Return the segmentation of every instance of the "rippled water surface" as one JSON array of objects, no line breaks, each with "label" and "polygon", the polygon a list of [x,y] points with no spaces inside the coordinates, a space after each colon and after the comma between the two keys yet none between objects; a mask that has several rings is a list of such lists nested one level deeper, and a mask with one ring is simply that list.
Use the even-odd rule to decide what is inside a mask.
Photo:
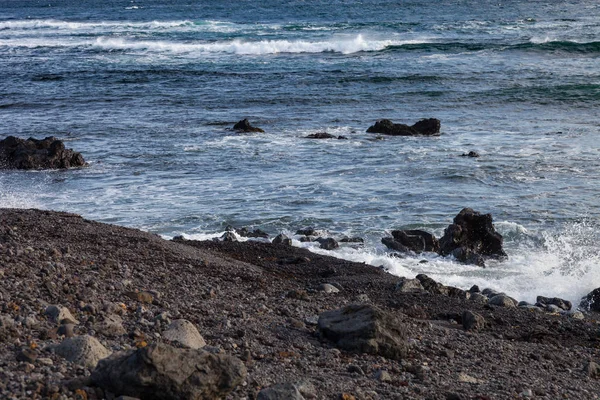
[{"label": "rippled water surface", "polygon": [[[92,219],[145,229],[167,236],[183,234],[202,239],[223,231],[226,225],[259,227],[273,234],[310,226],[327,229],[332,236],[359,235],[368,239],[363,248],[346,247],[334,252],[337,256],[385,266],[396,274],[412,276],[423,271],[449,284],[490,286],[529,301],[539,294],[576,299],[600,284],[599,213],[600,124],[595,112],[600,104],[600,6],[592,2],[492,1],[261,1],[110,1],[46,2],[0,0],[0,136],[58,136],[83,153],[91,167],[76,171],[0,172],[0,206],[49,208],[76,212]],[[454,216],[465,206],[492,214],[505,239],[509,260],[482,269],[431,256],[401,259],[390,258],[379,241],[386,231],[399,228],[423,228],[440,235]],[[380,117],[411,124],[427,116],[442,120],[442,136],[433,138],[378,137],[364,131]],[[246,117],[267,133],[238,134],[230,129],[235,122]],[[307,140],[303,136],[321,131],[347,136],[348,140]],[[476,159],[460,156],[471,149],[482,155]]]}]

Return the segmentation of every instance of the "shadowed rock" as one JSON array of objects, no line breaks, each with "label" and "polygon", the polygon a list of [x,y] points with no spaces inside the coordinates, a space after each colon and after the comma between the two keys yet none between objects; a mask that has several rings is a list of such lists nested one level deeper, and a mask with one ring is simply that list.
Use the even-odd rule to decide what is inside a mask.
[{"label": "shadowed rock", "polygon": [[0,169],[22,169],[29,170],[33,169],[37,170],[46,169],[63,169],[77,167],[81,167],[87,165],[82,155],[70,149],[66,149],[63,142],[54,137],[47,137],[43,140],[39,140],[32,138],[26,140],[10,136],[5,139],[0,141]]},{"label": "shadowed rock", "polygon": [[439,249],[439,244],[437,239],[431,234],[427,232],[419,230],[394,230],[392,233],[393,238],[386,238],[385,242],[382,238],[382,243],[393,250],[402,251],[412,251],[417,253],[426,252],[437,252]]},{"label": "shadowed rock", "polygon": [[233,129],[245,132],[255,132],[264,133],[264,130],[260,128],[252,126],[249,122],[248,119],[243,119],[234,125]]},{"label": "shadowed rock", "polygon": [[439,120],[433,118],[429,119],[425,119],[418,122],[411,126],[403,124],[396,124],[389,120],[385,119],[379,120],[373,125],[367,129],[367,133],[376,133],[395,136],[435,136],[439,135],[441,125]]},{"label": "shadowed rock", "polygon": [[91,336],[85,335],[66,339],[60,344],[54,348],[55,353],[68,360],[77,364],[90,368],[94,368],[99,361],[109,356],[112,353],[102,345],[98,340]]},{"label": "shadowed rock", "polygon": [[448,226],[445,230],[444,235],[439,241],[441,255],[454,255],[458,260],[483,266],[483,261],[484,257],[498,258],[503,258],[507,256],[502,247],[503,243],[503,238],[494,228],[491,214],[481,214],[469,208],[464,208],[454,219],[454,223]]},{"label": "shadowed rock", "polygon": [[314,139],[335,139],[344,140],[348,138],[344,136],[337,136],[324,132],[320,132],[316,133],[305,136],[305,138]]},{"label": "shadowed rock", "polygon": [[407,336],[407,330],[395,316],[371,305],[350,305],[340,309],[326,312],[321,314],[318,321],[318,328],[322,337],[331,341],[338,347],[345,350],[379,355],[387,358],[400,360],[406,356],[408,351]]},{"label": "shadowed rock", "polygon": [[580,306],[585,309],[592,311],[596,311],[600,312],[600,288],[596,288],[591,292],[581,299]]},{"label": "shadowed rock", "polygon": [[212,354],[200,349],[180,349],[164,344],[155,344],[150,346],[126,353],[119,353],[100,361],[92,374],[91,378],[95,385],[118,396],[123,395],[152,400],[157,399],[171,400],[182,399],[211,399],[224,398],[238,385],[246,378],[246,369],[242,362],[236,358],[220,354]]}]

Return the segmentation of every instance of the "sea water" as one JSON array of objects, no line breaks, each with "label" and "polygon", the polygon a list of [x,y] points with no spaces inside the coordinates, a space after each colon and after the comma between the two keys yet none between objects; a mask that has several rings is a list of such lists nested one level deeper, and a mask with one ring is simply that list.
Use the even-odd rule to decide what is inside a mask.
[{"label": "sea water", "polygon": [[[197,239],[217,237],[228,225],[264,229],[273,235],[312,226],[331,236],[362,236],[364,246],[350,245],[329,252],[309,243],[293,242],[317,252],[384,267],[394,274],[411,277],[423,272],[444,283],[468,289],[473,284],[503,291],[522,300],[534,301],[537,294],[575,300],[600,285],[600,265],[598,189],[600,182],[600,124],[597,117],[600,95],[600,4],[582,0],[566,2],[494,0],[235,1],[146,0],[122,1],[1,1],[0,6],[0,136],[37,137],[56,136],[84,155],[90,166],[79,170],[35,172],[4,171],[0,173],[0,207],[37,207],[74,212],[95,220],[143,229],[169,237],[182,234]],[[493,215],[496,228],[504,237],[508,260],[489,263],[484,269],[429,254],[394,258],[379,241],[393,229],[423,229],[439,235],[464,206]],[[365,130],[381,117],[408,124],[429,116],[442,120],[440,137],[380,137]],[[230,128],[244,117],[267,132],[240,134]],[[317,131],[346,136],[349,140],[310,140],[303,137]],[[481,154],[479,158],[460,157],[471,149]]]}]

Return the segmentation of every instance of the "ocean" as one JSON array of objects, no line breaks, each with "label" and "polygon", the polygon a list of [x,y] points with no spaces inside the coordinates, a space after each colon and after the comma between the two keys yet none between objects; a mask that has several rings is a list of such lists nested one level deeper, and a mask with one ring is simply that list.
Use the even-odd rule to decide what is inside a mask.
[{"label": "ocean", "polygon": [[[600,285],[600,248],[599,244],[600,122],[595,118],[600,104],[600,4],[582,0],[565,2],[500,0],[226,1],[158,0],[104,1],[0,0],[0,137],[58,137],[84,155],[90,167],[66,171],[0,171],[0,207],[40,208],[74,212],[90,219],[147,230],[168,238],[179,235],[198,240],[220,236],[228,225],[289,234],[309,226],[325,230],[330,237],[360,236],[366,239],[364,246],[346,245],[335,251],[319,250],[314,243],[293,242],[317,252],[384,267],[394,274],[411,277],[423,272],[446,284],[468,289],[473,284],[500,290],[520,300],[534,301],[537,295],[556,296],[574,301]],[[507,260],[489,263],[485,269],[429,254],[395,259],[380,242],[393,229],[419,228],[439,235],[464,206],[493,215],[496,228],[504,235]],[[382,117],[407,125],[429,117],[441,119],[442,133],[439,137],[379,137],[365,130]],[[237,133],[231,127],[243,117],[266,133]],[[346,136],[349,140],[310,140],[303,137],[317,131]],[[460,157],[471,150],[480,153],[480,158]]]}]

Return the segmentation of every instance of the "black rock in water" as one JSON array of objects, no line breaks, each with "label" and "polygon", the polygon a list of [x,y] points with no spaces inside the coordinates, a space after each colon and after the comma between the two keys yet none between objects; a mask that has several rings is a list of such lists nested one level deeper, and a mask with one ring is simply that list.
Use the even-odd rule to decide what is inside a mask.
[{"label": "black rock in water", "polygon": [[581,299],[580,306],[585,309],[592,311],[600,312],[600,288],[596,288],[591,292]]},{"label": "black rock in water", "polygon": [[249,122],[248,119],[245,119],[240,121],[234,125],[233,129],[245,132],[257,132],[264,133],[264,130],[260,128],[252,126]]},{"label": "black rock in water", "polygon": [[385,119],[379,120],[373,125],[367,129],[367,133],[376,133],[395,136],[439,136],[441,124],[439,120],[432,118],[429,119],[425,119],[418,122],[411,126],[403,124],[396,124],[389,120]]},{"label": "black rock in water", "polygon": [[31,170],[54,169],[64,169],[76,167],[81,167],[87,165],[82,155],[70,149],[66,149],[63,142],[54,137],[47,137],[43,140],[39,140],[32,138],[26,140],[10,136],[0,142],[0,169],[18,169]]},{"label": "black rock in water", "polygon": [[491,214],[482,214],[469,208],[464,208],[454,219],[454,223],[450,225],[445,229],[444,236],[439,240],[440,248],[440,254],[444,256],[452,254],[459,260],[465,262],[473,263],[478,265],[483,264],[483,258],[487,257],[494,258],[503,258],[507,256],[503,248],[503,238],[494,228]]},{"label": "black rock in water", "polygon": [[477,158],[481,156],[477,153],[478,152],[473,151],[469,151],[468,153],[464,153],[460,156],[465,157]]}]

